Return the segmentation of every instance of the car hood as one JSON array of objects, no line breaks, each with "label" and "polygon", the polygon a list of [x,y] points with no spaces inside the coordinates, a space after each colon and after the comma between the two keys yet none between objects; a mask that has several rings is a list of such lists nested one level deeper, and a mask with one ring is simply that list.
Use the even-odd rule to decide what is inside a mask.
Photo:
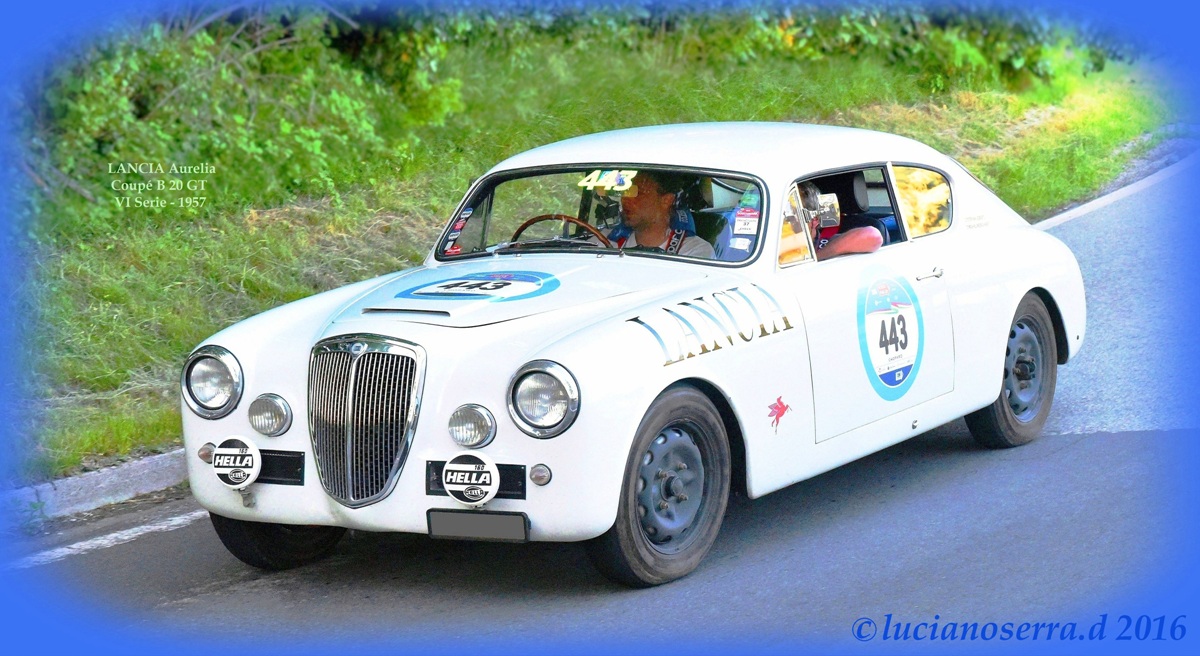
[{"label": "car hood", "polygon": [[575,253],[564,255],[501,256],[412,269],[388,278],[345,307],[333,317],[333,323],[354,322],[369,318],[463,328],[487,325],[575,307],[620,296],[629,296],[630,303],[696,283],[710,276],[711,270],[701,265],[611,254],[600,257]]}]

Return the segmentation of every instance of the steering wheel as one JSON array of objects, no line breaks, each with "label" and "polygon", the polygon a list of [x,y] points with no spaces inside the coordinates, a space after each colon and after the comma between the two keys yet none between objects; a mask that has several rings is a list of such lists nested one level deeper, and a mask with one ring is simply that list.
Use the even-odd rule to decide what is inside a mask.
[{"label": "steering wheel", "polygon": [[563,214],[547,214],[534,217],[526,221],[517,228],[510,240],[514,242],[518,240],[519,236],[528,228],[536,223],[553,220],[560,220],[574,224],[583,228],[599,239],[604,246],[608,248],[612,248],[612,242],[607,238],[597,229],[586,222],[574,217]]}]

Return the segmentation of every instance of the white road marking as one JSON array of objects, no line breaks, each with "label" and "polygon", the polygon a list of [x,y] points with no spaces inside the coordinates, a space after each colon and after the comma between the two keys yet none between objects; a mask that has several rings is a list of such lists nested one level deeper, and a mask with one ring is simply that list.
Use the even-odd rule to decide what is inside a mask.
[{"label": "white road marking", "polygon": [[70,545],[37,553],[6,565],[4,569],[24,569],[48,564],[68,557],[114,546],[131,541],[145,534],[170,531],[181,528],[209,515],[207,510],[198,510],[186,514],[173,517],[157,522],[94,538]]},{"label": "white road marking", "polygon": [[1113,203],[1174,176],[1200,162],[1200,153],[1194,153],[1186,158],[1139,181],[1055,216],[1034,224],[1039,230],[1047,230],[1072,220]]}]

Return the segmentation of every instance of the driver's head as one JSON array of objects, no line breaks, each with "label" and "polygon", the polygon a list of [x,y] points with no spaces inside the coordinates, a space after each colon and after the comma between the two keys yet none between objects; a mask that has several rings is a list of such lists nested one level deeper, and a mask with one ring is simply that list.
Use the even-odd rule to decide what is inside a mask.
[{"label": "driver's head", "polygon": [[635,229],[660,224],[665,227],[669,222],[671,208],[682,185],[679,176],[664,172],[643,170],[638,172],[633,181],[633,187],[621,196],[621,203],[626,225]]}]

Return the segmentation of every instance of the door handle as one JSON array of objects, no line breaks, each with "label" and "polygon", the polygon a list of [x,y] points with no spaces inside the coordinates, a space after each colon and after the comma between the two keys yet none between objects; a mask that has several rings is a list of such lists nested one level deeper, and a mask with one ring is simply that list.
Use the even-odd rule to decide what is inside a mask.
[{"label": "door handle", "polygon": [[940,278],[944,272],[942,268],[938,267],[934,267],[931,273],[921,276],[917,276],[916,279],[918,281],[924,280],[930,278]]}]

